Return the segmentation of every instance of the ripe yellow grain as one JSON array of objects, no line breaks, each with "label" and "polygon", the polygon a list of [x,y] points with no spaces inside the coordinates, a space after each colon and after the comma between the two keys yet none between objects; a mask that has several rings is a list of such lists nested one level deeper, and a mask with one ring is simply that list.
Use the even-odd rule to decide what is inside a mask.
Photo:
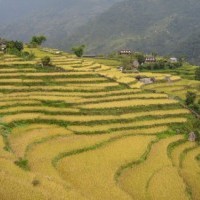
[{"label": "ripe yellow grain", "polygon": [[3,69],[0,69],[0,71],[1,73],[6,72],[11,72],[9,73],[16,72],[17,75],[17,72],[21,72],[19,73],[24,72],[32,72],[37,70],[34,68],[18,68],[20,69],[16,68],[7,68]]},{"label": "ripe yellow grain", "polygon": [[[155,195],[155,199],[162,199],[164,193],[168,198],[168,193],[172,195],[170,199],[176,200],[180,200],[188,199],[186,192],[186,187],[183,182],[183,181],[179,176],[178,171],[174,169],[172,165],[170,160],[167,155],[167,148],[169,144],[183,138],[183,136],[178,135],[165,139],[161,140],[159,143],[154,144],[148,156],[147,160],[137,165],[133,165],[133,167],[128,169],[123,172],[120,178],[119,183],[120,187],[129,194],[135,199],[140,200],[147,200],[150,196],[152,200]],[[160,184],[160,188],[156,188],[157,184],[153,184],[156,180]],[[161,175],[157,172],[161,172],[165,176],[159,176]],[[164,173],[166,168],[169,173]],[[166,180],[169,180],[170,182],[166,184]],[[161,187],[162,193],[160,190]],[[178,185],[177,183],[178,180]]]},{"label": "ripe yellow grain", "polygon": [[32,125],[24,127],[21,127],[13,129],[11,134],[9,136],[9,142],[11,147],[15,154],[16,155],[19,157],[23,157],[26,147],[31,143],[37,142],[38,141],[44,138],[51,137],[58,135],[67,135],[72,134],[72,132],[64,128],[53,125],[50,125],[41,124],[37,125]]},{"label": "ripe yellow grain", "polygon": [[27,64],[36,64],[36,61],[0,61],[0,65],[14,65]]},{"label": "ripe yellow grain", "polygon": [[196,156],[200,154],[200,148],[198,145],[196,148],[186,154],[186,156],[183,161],[181,172],[181,174],[186,182],[188,186],[189,187],[192,194],[192,199],[197,200],[199,200],[200,198],[200,168],[199,164],[196,159]]},{"label": "ripe yellow grain", "polygon": [[160,98],[165,98],[168,96],[165,94],[123,94],[125,95],[116,96],[104,97],[94,98],[90,98],[83,102],[87,102],[87,101],[92,103],[96,101],[100,102],[101,100],[104,101],[111,101],[123,99],[128,99],[135,98],[136,101],[141,98],[142,99],[146,99],[150,98],[154,99],[155,97],[155,99]]},{"label": "ripe yellow grain", "polygon": [[[122,133],[123,134],[155,134],[166,131],[168,128],[168,126],[155,126],[157,127],[150,128],[146,128],[146,127],[138,129],[137,128],[128,130],[123,130],[111,132],[114,134]],[[75,132],[79,133],[83,133],[87,132],[88,133],[92,133],[100,131],[104,131],[108,133],[110,132],[109,127],[109,125],[107,128],[105,124],[105,128],[98,125],[97,125],[93,127],[91,126],[70,126],[67,128]],[[123,128],[123,125],[121,125],[121,128]],[[117,123],[118,127],[120,127]],[[113,127],[114,129],[114,126]]]},{"label": "ripe yellow grain", "polygon": [[[41,174],[35,174],[28,172],[22,170],[11,162],[7,160],[1,159],[0,162],[0,181],[1,185],[0,190],[0,196],[1,200],[46,200],[50,199],[59,200],[67,200],[65,199],[74,200],[87,200],[81,196],[78,191],[74,190],[68,183],[63,181],[60,179],[56,179],[50,176],[44,176]],[[32,181],[37,180],[40,182],[37,186],[33,186]]]},{"label": "ripe yellow grain", "polygon": [[94,145],[110,138],[112,136],[108,135],[102,135],[100,136],[76,136],[60,137],[49,140],[42,143],[34,146],[26,152],[27,157],[29,160],[30,168],[31,166],[31,171],[35,173],[40,173],[49,176],[57,177],[59,176],[56,170],[52,165],[52,159],[56,157],[59,153],[71,151],[88,147],[89,146]]},{"label": "ripe yellow grain", "polygon": [[165,167],[164,167],[160,170],[154,174],[151,180],[148,184],[149,184],[149,186],[147,190],[147,195],[149,200],[161,200],[159,199],[166,200],[172,199],[175,200],[189,200],[189,194],[186,194],[185,189],[186,191],[186,187],[184,183],[182,178],[179,176],[176,168],[169,166]]},{"label": "ripe yellow grain", "polygon": [[84,97],[93,96],[97,96],[101,97],[102,96],[112,95],[112,96],[116,95],[120,97],[121,96],[130,94],[130,95],[139,93],[142,91],[137,89],[133,90],[129,89],[124,89],[126,90],[120,90],[103,92],[95,91],[95,93],[92,91],[87,91],[87,93],[83,92],[79,92],[69,91],[66,92],[62,91],[57,92],[45,91],[32,91],[20,92],[16,92],[9,94],[2,94],[3,97],[7,97],[28,96],[36,95],[41,96],[41,95],[50,96],[63,96],[67,97],[70,96],[80,96]]},{"label": "ripe yellow grain", "polygon": [[93,151],[90,151],[73,156],[67,157],[63,159],[59,162],[58,169],[61,175],[64,179],[69,181],[73,186],[81,191],[86,197],[97,200],[105,199],[108,200],[122,200],[120,199],[127,200],[133,199],[119,188],[117,186],[114,179],[115,174],[119,167],[127,163],[138,159],[145,151],[148,144],[156,138],[152,136],[146,137],[148,136],[142,137],[137,136],[135,137],[130,137],[121,139],[114,142],[109,143],[104,147],[97,149]]},{"label": "ripe yellow grain", "polygon": [[36,113],[22,113],[24,114],[19,114],[7,116],[2,118],[2,121],[6,123],[9,123],[14,121],[27,120],[35,119],[39,118],[40,114]]},{"label": "ripe yellow grain", "polygon": [[2,109],[1,108],[0,113],[5,115],[6,114],[10,112],[16,112],[31,111],[29,112],[34,111],[40,111],[41,113],[44,112],[56,112],[54,113],[59,112],[67,112],[78,113],[79,111],[79,109],[75,108],[56,108],[52,107],[38,106],[15,106],[13,107]]},{"label": "ripe yellow grain", "polygon": [[17,104],[33,104],[37,103],[37,101],[31,100],[21,100],[17,101],[13,100],[15,101],[5,102],[7,101],[3,102],[0,102],[0,106],[11,106]]},{"label": "ripe yellow grain", "polygon": [[[31,111],[28,113],[24,113],[9,115],[2,118],[2,121],[8,123],[13,122],[11,121],[16,121],[28,119],[37,119],[56,120],[60,120],[74,122],[87,122],[109,120],[129,119],[132,117],[132,119],[139,116],[148,116],[148,113],[136,114],[135,116],[130,114],[122,116],[123,117],[118,116],[106,115],[107,116],[101,115],[49,115],[37,113],[31,113]],[[124,123],[124,127],[129,127],[146,126],[157,125],[166,124],[177,123],[186,122],[188,118],[182,118],[179,117],[175,118],[170,118],[154,120],[142,121],[133,122],[128,124]],[[111,122],[108,126],[106,125],[102,125],[105,127],[113,128],[117,128],[122,127],[122,124],[112,123]],[[162,116],[162,115],[163,114],[159,115]]]},{"label": "ripe yellow grain", "polygon": [[147,100],[132,100],[116,101],[103,103],[99,103],[93,104],[83,105],[82,108],[89,108],[87,109],[96,108],[98,109],[103,108],[118,108],[134,106],[140,106],[157,105],[161,105],[166,104],[164,105],[170,104],[174,104],[178,102],[176,100],[168,99],[149,99]]},{"label": "ripe yellow grain", "polygon": [[183,151],[188,148],[194,147],[196,144],[194,143],[192,143],[188,141],[189,142],[186,142],[174,148],[171,154],[172,163],[177,167],[179,167],[180,163],[180,156]]}]

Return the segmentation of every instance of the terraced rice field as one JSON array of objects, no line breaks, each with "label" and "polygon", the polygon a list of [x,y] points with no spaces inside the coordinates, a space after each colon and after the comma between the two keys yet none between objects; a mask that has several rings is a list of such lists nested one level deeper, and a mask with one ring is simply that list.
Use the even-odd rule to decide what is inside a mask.
[{"label": "terraced rice field", "polygon": [[152,85],[148,85],[143,88],[150,90],[153,90],[157,92],[163,92],[168,94],[172,96],[178,97],[183,100],[185,100],[187,91],[191,91],[197,94],[197,102],[200,98],[200,92],[199,94],[200,89],[200,85],[199,81],[183,79],[175,82],[168,82],[160,83],[156,83]]},{"label": "terraced rice field", "polygon": [[[114,67],[96,63],[90,59],[79,59],[63,52],[57,56],[54,50],[25,49],[36,53],[36,62],[45,55],[51,56],[53,64],[62,68],[48,67],[44,68],[33,64],[24,62],[11,56],[4,59],[4,63],[0,63],[0,185],[0,200],[94,200],[129,200],[133,199],[142,200],[150,199],[155,200],[167,199],[180,200],[191,199],[198,200],[200,188],[200,171],[199,162],[197,158],[200,154],[199,145],[186,140],[182,127],[191,117],[190,112],[181,106],[178,101],[170,98],[167,94],[149,92],[145,91],[132,75],[120,73]],[[161,80],[165,77],[161,74],[157,75]]]}]

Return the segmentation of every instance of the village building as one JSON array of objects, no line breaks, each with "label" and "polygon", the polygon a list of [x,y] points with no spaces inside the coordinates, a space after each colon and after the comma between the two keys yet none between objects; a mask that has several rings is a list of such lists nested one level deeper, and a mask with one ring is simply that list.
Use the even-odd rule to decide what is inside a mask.
[{"label": "village building", "polygon": [[189,135],[188,141],[189,140],[191,142],[195,142],[196,140],[196,134],[194,132],[190,132]]},{"label": "village building", "polygon": [[155,63],[156,62],[156,58],[154,57],[146,57],[145,59],[145,63]]},{"label": "village building", "polygon": [[5,40],[0,39],[0,51],[5,51],[7,47],[6,42]]},{"label": "village building", "polygon": [[3,45],[0,45],[1,51],[5,51],[7,47],[5,44],[1,44]]},{"label": "village building", "polygon": [[178,59],[174,57],[171,57],[170,60],[171,63],[177,63],[178,61]]},{"label": "village building", "polygon": [[121,50],[117,53],[119,53],[119,55],[131,55],[133,52],[130,50]]}]

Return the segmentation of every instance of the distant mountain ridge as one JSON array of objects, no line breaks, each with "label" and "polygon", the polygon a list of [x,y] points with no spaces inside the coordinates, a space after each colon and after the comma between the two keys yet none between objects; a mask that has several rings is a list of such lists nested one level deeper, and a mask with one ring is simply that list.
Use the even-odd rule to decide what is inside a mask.
[{"label": "distant mountain ridge", "polygon": [[119,0],[57,0],[17,0],[0,0],[0,37],[5,37],[9,39],[17,39],[22,40],[27,42],[32,35],[39,34],[43,34],[47,36],[48,40],[47,44],[53,46],[59,46],[62,42],[68,35],[72,34],[74,29],[86,23],[90,19],[101,13],[107,9],[112,5]]},{"label": "distant mountain ridge", "polygon": [[129,48],[138,51],[143,51],[148,53],[155,52],[163,55],[188,56],[189,60],[198,64],[200,63],[200,10],[200,0],[119,0],[34,0],[36,1],[28,0],[12,0],[0,0],[0,37],[5,37],[9,39],[18,39],[27,42],[33,34],[42,34],[46,35],[48,39],[46,45],[66,50],[70,50],[73,45],[80,44],[86,44],[88,53],[96,54],[107,53],[125,48]]},{"label": "distant mountain ridge", "polygon": [[[156,52],[164,55],[173,54],[180,56],[185,54],[193,61],[199,61],[199,59],[196,55],[191,53],[193,48],[191,43],[192,39],[192,35],[196,35],[195,43],[200,40],[199,36],[195,33],[200,29],[200,1],[198,0],[154,0],[125,0],[125,1],[117,3],[108,10],[101,14],[92,21],[77,29],[76,33],[69,37],[64,45],[69,47],[73,44],[78,43],[85,43],[88,47],[88,52],[98,53],[101,52],[109,52],[118,50],[122,48],[128,48],[140,51],[149,52],[147,53]],[[182,48],[183,45],[186,51],[179,51],[178,47]],[[199,52],[200,48],[196,46],[196,50]],[[190,50],[187,49],[189,46]]]}]

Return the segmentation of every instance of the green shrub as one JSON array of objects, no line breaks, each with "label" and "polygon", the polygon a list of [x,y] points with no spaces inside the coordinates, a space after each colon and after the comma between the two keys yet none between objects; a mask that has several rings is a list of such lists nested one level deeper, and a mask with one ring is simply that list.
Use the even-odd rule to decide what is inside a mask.
[{"label": "green shrub", "polygon": [[14,163],[21,168],[25,170],[29,170],[28,161],[28,160],[21,158],[20,157],[18,161],[17,159]]},{"label": "green shrub", "polygon": [[186,100],[185,101],[186,105],[193,105],[195,101],[196,97],[196,93],[188,91],[186,95]]},{"label": "green shrub", "polygon": [[48,56],[46,56],[42,58],[41,61],[43,66],[50,66],[51,58]]}]

